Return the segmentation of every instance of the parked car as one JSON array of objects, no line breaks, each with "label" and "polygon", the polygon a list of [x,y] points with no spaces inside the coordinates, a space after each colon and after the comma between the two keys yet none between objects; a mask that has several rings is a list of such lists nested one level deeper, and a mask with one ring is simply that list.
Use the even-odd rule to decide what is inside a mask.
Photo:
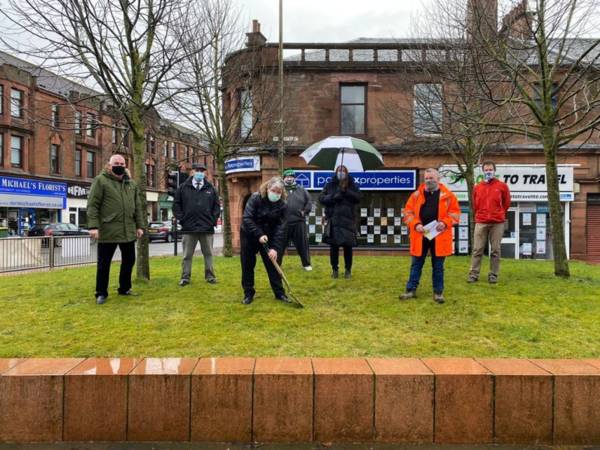
[{"label": "parked car", "polygon": [[[149,241],[159,240],[163,240],[166,242],[172,242],[174,238],[174,234],[172,228],[172,223],[169,221],[164,221],[160,222],[150,222],[147,229]],[[178,232],[178,240],[182,240],[181,225],[178,224],[177,228]]]},{"label": "parked car", "polygon": [[[89,236],[89,232],[71,223],[54,223],[52,224],[36,224],[28,231],[28,236],[58,237],[73,236]],[[55,239],[55,246],[61,246],[61,239]],[[45,238],[42,244],[44,247],[49,245]]]}]

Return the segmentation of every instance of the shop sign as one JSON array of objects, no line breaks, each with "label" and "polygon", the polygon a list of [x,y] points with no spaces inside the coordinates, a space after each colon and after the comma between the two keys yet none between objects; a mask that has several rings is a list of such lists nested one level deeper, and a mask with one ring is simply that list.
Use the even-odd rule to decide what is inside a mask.
[{"label": "shop sign", "polygon": [[[380,171],[352,172],[350,174],[361,190],[381,191],[416,190],[416,170],[382,170]],[[296,170],[296,183],[308,190],[322,190],[326,184],[330,181],[334,175],[334,171],[310,171]]]},{"label": "shop sign", "polygon": [[63,183],[43,180],[29,179],[0,176],[0,206],[24,208],[35,208],[62,209],[66,208],[67,184]]},{"label": "shop sign", "polygon": [[[547,201],[547,188],[545,166],[541,165],[520,166],[512,165],[497,165],[496,177],[507,184],[511,192],[512,201]],[[467,192],[467,186],[465,180],[459,176],[457,166],[448,165],[440,167],[441,180],[447,187],[457,194],[459,201],[468,201]],[[573,187],[574,183],[573,166],[558,166],[558,181],[561,201],[574,201]],[[475,170],[476,184],[483,180],[483,173],[480,167]]]},{"label": "shop sign", "polygon": [[85,186],[76,184],[72,184],[68,183],[67,193],[68,197],[75,198],[87,198],[89,194],[90,188],[90,186]]},{"label": "shop sign", "polygon": [[225,170],[226,174],[244,172],[255,172],[260,171],[260,156],[256,155],[254,156],[240,157],[227,160],[225,163]]}]

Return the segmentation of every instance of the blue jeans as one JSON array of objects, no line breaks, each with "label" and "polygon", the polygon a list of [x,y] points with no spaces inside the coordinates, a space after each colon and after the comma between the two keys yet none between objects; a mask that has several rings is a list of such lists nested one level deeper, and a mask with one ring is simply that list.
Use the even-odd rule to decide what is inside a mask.
[{"label": "blue jeans", "polygon": [[435,239],[431,241],[423,237],[423,250],[421,256],[413,256],[411,266],[409,279],[406,286],[406,291],[415,291],[419,284],[422,273],[422,269],[427,255],[431,249],[432,275],[433,292],[437,294],[442,294],[444,289],[444,265],[445,257],[439,257],[435,255]]}]

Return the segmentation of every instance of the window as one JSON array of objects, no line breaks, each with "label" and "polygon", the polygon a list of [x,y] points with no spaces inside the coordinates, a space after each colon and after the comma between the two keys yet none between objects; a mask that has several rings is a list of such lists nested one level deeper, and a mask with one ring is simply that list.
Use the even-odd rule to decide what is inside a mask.
[{"label": "window", "polygon": [[82,114],[80,111],[76,111],[75,114],[75,134],[77,135],[81,135],[82,133]]},{"label": "window", "polygon": [[23,137],[17,136],[11,136],[11,163],[12,167],[22,167],[23,141]]},{"label": "window", "polygon": [[4,164],[4,134],[2,133],[0,133],[0,169]]},{"label": "window", "polygon": [[185,148],[185,159],[187,162],[191,162],[191,158],[190,160],[191,155],[190,151],[190,147],[186,145]]},{"label": "window", "polygon": [[145,171],[146,179],[146,183],[148,187],[154,187],[155,185],[155,181],[154,174],[155,176],[154,166],[151,164],[145,164],[144,171]]},{"label": "window", "polygon": [[11,89],[11,116],[17,118],[23,118],[23,104],[24,98],[23,91],[16,89]]},{"label": "window", "polygon": [[92,113],[87,113],[86,115],[87,119],[86,128],[86,136],[91,137],[95,137],[96,123],[96,119],[94,114]]},{"label": "window", "polygon": [[240,90],[240,133],[242,138],[247,138],[251,134],[253,126],[253,103],[252,96],[250,90]]},{"label": "window", "polygon": [[174,142],[172,142],[171,147],[171,158],[176,160],[177,158],[177,144]]},{"label": "window", "polygon": [[163,155],[166,159],[168,156],[168,141],[164,141],[163,150]]},{"label": "window", "polygon": [[58,174],[60,173],[59,158],[59,153],[60,147],[57,145],[52,144],[50,150],[50,173],[54,174]]},{"label": "window", "polygon": [[[540,83],[535,83],[535,89],[534,98],[536,103],[538,107],[543,108],[542,94],[541,90],[542,90]],[[554,82],[552,84],[552,88],[551,101],[553,110],[556,110],[558,103],[558,83]]]},{"label": "window", "polygon": [[426,136],[439,135],[442,130],[443,117],[442,106],[442,84],[426,83],[428,84],[415,84],[414,89],[414,101],[413,122],[414,134],[418,136]]},{"label": "window", "polygon": [[341,85],[341,127],[340,131],[342,135],[361,135],[366,134],[366,116],[365,112],[366,100],[366,85]]},{"label": "window", "polygon": [[76,149],[75,152],[75,168],[74,168],[76,176],[81,177],[82,173],[82,150],[80,149]]},{"label": "window", "polygon": [[56,103],[51,106],[51,125],[54,129],[59,127],[59,107]]},{"label": "window", "polygon": [[147,148],[149,153],[154,154],[156,151],[156,144],[154,136],[150,135],[147,135]]},{"label": "window", "polygon": [[94,152],[87,151],[87,168],[86,166],[87,171],[86,174],[88,178],[92,178],[94,177],[96,172],[95,167],[95,156]]},{"label": "window", "polygon": [[112,144],[117,144],[117,131],[116,127],[113,127],[111,130],[112,135],[111,140]]},{"label": "window", "polygon": [[3,109],[4,101],[4,86],[2,85],[0,85],[0,114],[3,114],[4,112],[4,107]]}]

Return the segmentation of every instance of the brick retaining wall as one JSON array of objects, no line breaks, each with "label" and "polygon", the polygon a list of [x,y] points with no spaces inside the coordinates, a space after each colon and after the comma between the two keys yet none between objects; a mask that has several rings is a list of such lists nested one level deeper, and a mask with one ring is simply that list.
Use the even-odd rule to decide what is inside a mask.
[{"label": "brick retaining wall", "polygon": [[600,444],[600,360],[543,360],[444,358],[411,359],[353,358],[193,358],[99,359],[70,358],[66,359],[0,359],[0,442],[120,441],[271,442],[384,442],[405,443]]}]

